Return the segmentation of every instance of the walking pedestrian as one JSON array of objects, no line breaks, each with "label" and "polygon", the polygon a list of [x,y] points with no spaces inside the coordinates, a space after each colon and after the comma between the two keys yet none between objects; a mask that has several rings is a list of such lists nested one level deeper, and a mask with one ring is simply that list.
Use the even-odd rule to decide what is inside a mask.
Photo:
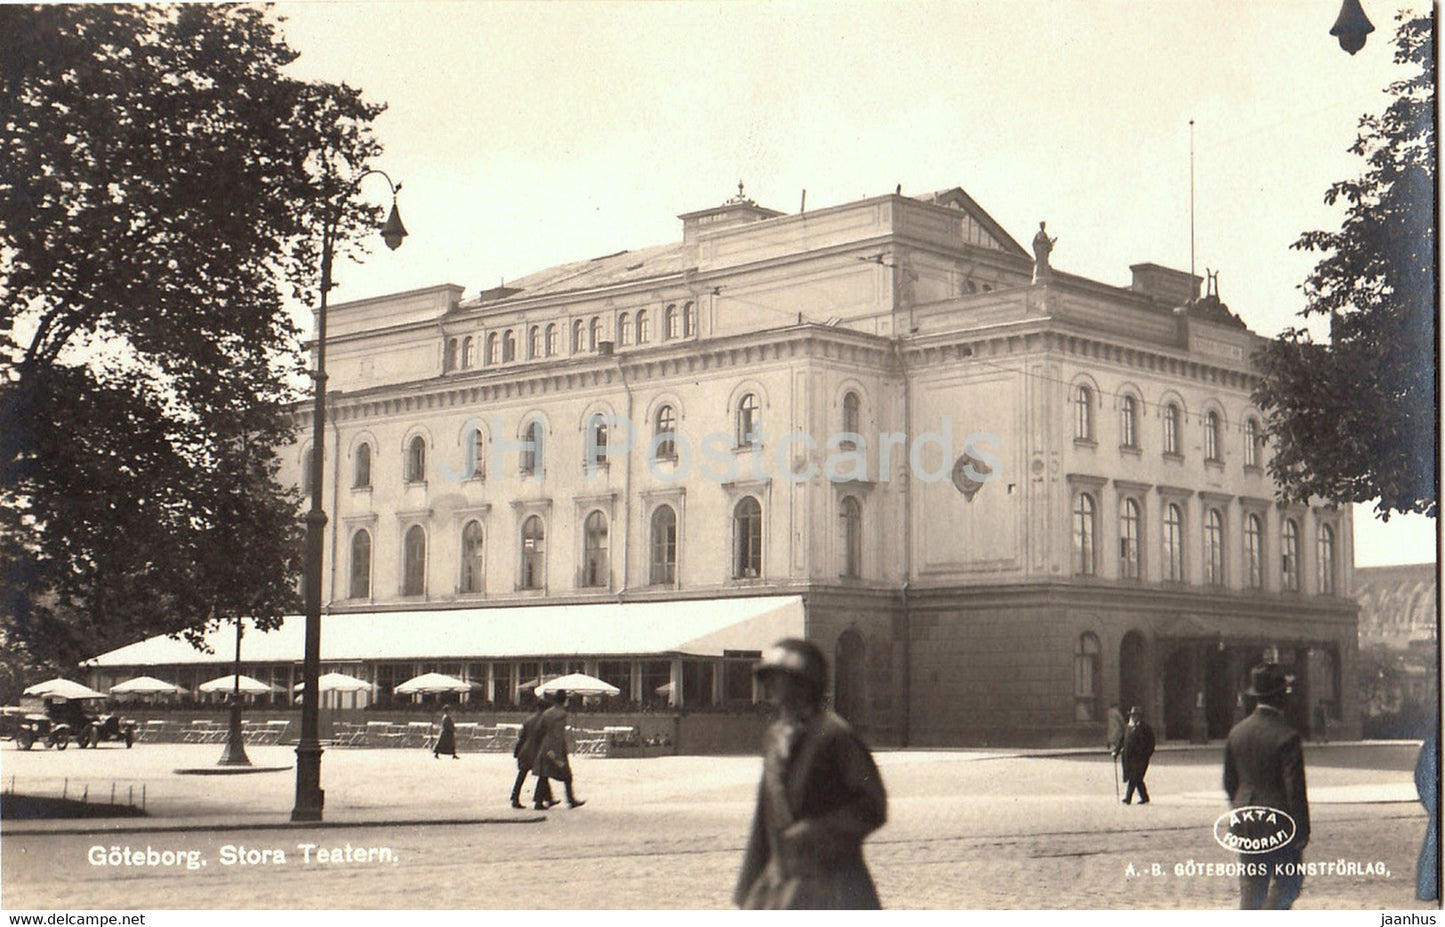
[{"label": "walking pedestrian", "polygon": [[1150,799],[1144,780],[1156,743],[1155,735],[1151,727],[1144,721],[1142,708],[1134,705],[1130,711],[1129,720],[1124,732],[1121,750],[1123,775],[1126,785],[1123,804],[1130,804],[1136,789],[1140,797],[1139,804],[1148,804]]},{"label": "walking pedestrian", "polygon": [[733,899],[743,909],[878,909],[881,903],[862,855],[862,840],[886,821],[886,794],[870,752],[842,718],[823,706],[827,667],[822,651],[811,642],[785,638],[765,652],[755,671],[778,715],[766,732],[763,749],[764,766],[750,836]]},{"label": "walking pedestrian", "polygon": [[442,715],[440,723],[440,731],[433,750],[434,759],[442,755],[450,755],[454,760],[459,758],[456,751],[455,724],[450,714],[450,705],[442,707]]},{"label": "walking pedestrian", "polygon": [[[511,795],[511,807],[520,809],[524,807],[520,799],[521,793],[526,777],[532,772],[535,765],[540,744],[540,735],[541,720],[547,705],[545,701],[538,700],[532,712],[523,722],[513,753],[518,769]],[[552,796],[549,780],[544,777],[539,777],[535,793],[536,802],[547,807],[557,803]]]},{"label": "walking pedestrian", "polygon": [[1240,910],[1288,910],[1301,893],[1303,878],[1300,859],[1311,835],[1301,736],[1282,716],[1291,681],[1279,664],[1271,662],[1252,668],[1246,695],[1257,699],[1257,708],[1229,731],[1224,760],[1224,787],[1233,809],[1256,808],[1287,814],[1294,824],[1292,837],[1280,838],[1290,830],[1282,827],[1277,814],[1232,815],[1230,834],[1252,847],[1277,845],[1262,853],[1257,850],[1241,857],[1241,862],[1252,864],[1240,876]]},{"label": "walking pedestrian", "polygon": [[569,760],[565,734],[568,716],[565,707],[568,698],[565,690],[557,690],[553,697],[553,704],[546,708],[540,719],[538,733],[538,752],[532,769],[539,781],[534,797],[534,809],[545,810],[552,805],[550,787],[546,779],[558,779],[563,783],[569,808],[576,808],[585,804],[585,800],[576,799],[573,789],[573,776]]}]

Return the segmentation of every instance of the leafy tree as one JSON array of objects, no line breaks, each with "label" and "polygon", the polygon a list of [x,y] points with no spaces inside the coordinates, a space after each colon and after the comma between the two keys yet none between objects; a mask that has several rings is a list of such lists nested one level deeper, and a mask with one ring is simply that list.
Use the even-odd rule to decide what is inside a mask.
[{"label": "leafy tree", "polygon": [[1394,98],[1382,116],[1363,116],[1352,152],[1366,159],[1362,177],[1333,184],[1324,197],[1327,204],[1345,203],[1345,217],[1339,231],[1306,231],[1292,247],[1323,255],[1303,286],[1307,301],[1302,316],[1329,318],[1329,343],[1317,343],[1303,327],[1284,332],[1259,354],[1264,377],[1253,398],[1268,416],[1267,433],[1274,446],[1269,470],[1288,498],[1302,500],[1314,495],[1345,503],[1375,501],[1382,520],[1394,512],[1437,514],[1436,305],[1436,232],[1435,37],[1433,14],[1402,20],[1396,35],[1396,63],[1412,68],[1412,74],[1387,88]]},{"label": "leafy tree", "polygon": [[156,633],[187,633],[194,641],[209,622],[247,614],[268,628],[295,607],[294,581],[301,550],[296,492],[278,487],[274,446],[289,442],[301,353],[286,299],[315,299],[320,229],[334,226],[342,250],[377,219],[377,209],[349,202],[346,181],[380,151],[369,126],[382,109],[349,87],[295,80],[284,70],[296,58],[269,12],[252,7],[188,4],[158,6],[66,4],[0,7],[0,645],[11,664],[60,669],[100,650]]}]

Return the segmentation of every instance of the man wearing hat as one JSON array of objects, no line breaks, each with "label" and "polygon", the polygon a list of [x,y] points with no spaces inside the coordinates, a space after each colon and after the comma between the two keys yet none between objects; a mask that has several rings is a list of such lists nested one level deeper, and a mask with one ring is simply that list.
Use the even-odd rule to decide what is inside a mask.
[{"label": "man wearing hat", "polygon": [[[1277,663],[1269,662],[1253,668],[1245,694],[1258,700],[1257,708],[1229,731],[1224,760],[1224,785],[1233,809],[1268,809],[1234,816],[1230,833],[1253,846],[1269,848],[1262,852],[1241,853],[1240,861],[1251,865],[1240,877],[1241,909],[1288,910],[1301,892],[1303,876],[1298,867],[1311,834],[1301,737],[1284,719],[1283,709],[1291,680]],[[1269,812],[1283,812],[1291,821],[1283,821],[1278,813],[1270,816]]]},{"label": "man wearing hat", "polygon": [[1144,721],[1142,708],[1134,705],[1130,710],[1128,723],[1124,731],[1121,750],[1121,763],[1126,786],[1125,794],[1122,800],[1124,804],[1130,804],[1137,789],[1141,805],[1149,803],[1150,799],[1144,779],[1156,745],[1155,735],[1151,727]]},{"label": "man wearing hat", "polygon": [[878,895],[862,856],[862,841],[886,820],[886,792],[870,752],[842,718],[823,706],[827,667],[822,651],[811,642],[789,638],[765,651],[755,671],[778,715],[765,734],[763,753],[764,767],[750,836],[734,896],[735,904],[744,909],[879,909]]},{"label": "man wearing hat", "polygon": [[573,791],[573,777],[569,762],[565,735],[568,717],[565,707],[567,703],[567,692],[559,689],[553,695],[553,702],[542,714],[539,720],[536,735],[536,754],[533,766],[533,772],[538,781],[534,796],[534,809],[545,810],[553,804],[548,779],[557,779],[563,782],[568,808],[576,808],[585,804],[585,800],[577,799]]}]

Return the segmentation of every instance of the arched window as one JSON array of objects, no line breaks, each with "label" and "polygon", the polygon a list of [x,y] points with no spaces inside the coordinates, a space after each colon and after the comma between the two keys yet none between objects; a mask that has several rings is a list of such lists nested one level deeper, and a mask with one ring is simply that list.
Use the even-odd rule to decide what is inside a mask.
[{"label": "arched window", "polygon": [[582,585],[588,587],[604,587],[609,585],[607,554],[608,550],[608,528],[606,516],[599,510],[594,510],[586,518],[584,524],[584,555]]},{"label": "arched window", "polygon": [[547,325],[545,332],[545,354],[549,357],[557,355],[559,350],[558,337],[558,329],[556,324],[552,323]]},{"label": "arched window", "polygon": [[457,339],[453,338],[447,341],[444,359],[444,371],[449,372],[457,368],[459,357],[459,345]]},{"label": "arched window", "polygon": [[1221,435],[1221,421],[1217,412],[1211,410],[1207,413],[1205,421],[1204,442],[1205,459],[1211,461],[1220,461]]},{"label": "arched window", "polygon": [[1079,384],[1076,388],[1074,401],[1075,411],[1075,440],[1093,441],[1093,390],[1085,384]]},{"label": "arched window", "polygon": [[735,439],[737,447],[751,447],[757,443],[761,425],[760,414],[761,408],[757,395],[750,392],[742,396],[738,403],[736,414],[736,426]]},{"label": "arched window", "polygon": [[1090,722],[1098,720],[1101,691],[1101,647],[1097,636],[1091,632],[1085,632],[1079,638],[1075,656],[1075,701],[1077,721]]},{"label": "arched window", "polygon": [[522,555],[520,577],[520,589],[539,589],[543,586],[545,563],[545,537],[541,517],[532,514],[524,521],[521,532],[521,543]]},{"label": "arched window", "polygon": [[476,365],[475,343],[472,337],[469,336],[463,339],[462,348],[461,364],[464,369],[470,369]]},{"label": "arched window", "polygon": [[572,345],[571,349],[573,354],[581,353],[584,349],[585,327],[583,320],[579,319],[573,322],[572,331]]},{"label": "arched window", "polygon": [[843,414],[842,429],[845,433],[861,435],[861,400],[857,392],[850,390],[843,396]]},{"label": "arched window", "polygon": [[862,543],[862,509],[858,499],[852,496],[846,496],[840,504],[841,537],[843,549],[843,565],[842,576],[852,578],[861,577]]},{"label": "arched window", "polygon": [[426,441],[420,434],[412,438],[408,445],[405,473],[407,482],[423,482],[426,478]]},{"label": "arched window", "polygon": [[461,574],[459,591],[464,594],[477,594],[484,591],[483,558],[483,530],[479,521],[473,520],[467,523],[463,530],[461,538]]},{"label": "arched window", "polygon": [[540,327],[535,325],[529,328],[527,357],[529,360],[538,358],[542,356],[542,339]]},{"label": "arched window", "polygon": [[486,447],[485,434],[480,428],[472,428],[470,432],[466,447],[466,459],[463,464],[468,479],[481,480],[485,478]]},{"label": "arched window", "polygon": [[587,428],[587,452],[586,463],[589,469],[605,466],[607,462],[608,446],[608,430],[605,417],[598,413],[590,417]]},{"label": "arched window", "polygon": [[509,329],[504,332],[502,343],[502,358],[503,362],[513,362],[516,358],[516,338],[513,330]]},{"label": "arched window", "polygon": [[1205,522],[1205,583],[1222,586],[1225,582],[1224,525],[1221,513],[1216,509],[1211,508],[1207,512]]},{"label": "arched window", "polygon": [[1321,524],[1317,541],[1318,594],[1331,595],[1335,594],[1335,571],[1334,540],[1335,536],[1333,527],[1328,524]]},{"label": "arched window", "polygon": [[683,337],[692,337],[696,331],[696,322],[694,305],[691,301],[684,304],[682,311],[683,321]]},{"label": "arched window", "polygon": [[1073,512],[1073,531],[1074,573],[1078,575],[1091,576],[1097,573],[1097,565],[1095,538],[1095,519],[1096,511],[1093,497],[1088,492],[1081,492],[1076,495]]},{"label": "arched window", "polygon": [[591,320],[589,337],[588,350],[592,351],[596,351],[599,343],[604,339],[602,331],[602,322],[599,317],[595,317]]},{"label": "arched window", "polygon": [[543,431],[539,421],[534,420],[524,429],[520,454],[520,470],[522,474],[527,475],[534,474],[540,471],[544,463]]},{"label": "arched window", "polygon": [[358,529],[351,539],[349,597],[355,599],[365,599],[370,597],[372,542],[370,532],[364,529]]},{"label": "arched window", "polygon": [[499,362],[498,339],[497,333],[493,332],[486,335],[485,348],[485,364],[490,365],[494,365]]},{"label": "arched window", "polygon": [[1138,448],[1138,400],[1132,395],[1125,395],[1122,400],[1120,410],[1120,446],[1132,448]]},{"label": "arched window", "polygon": [[426,546],[426,532],[422,526],[414,525],[406,532],[403,548],[403,573],[402,596],[419,596],[425,593],[427,557]]},{"label": "arched window", "polygon": [[661,505],[652,513],[650,536],[650,560],[649,583],[655,585],[673,586],[676,582],[677,548],[677,520],[675,511],[669,505]]},{"label": "arched window", "polygon": [[667,403],[658,408],[655,418],[653,442],[655,449],[655,459],[664,460],[677,460],[676,435],[676,413],[673,407]]},{"label": "arched window", "polygon": [[1172,503],[1166,506],[1164,520],[1163,555],[1165,567],[1165,580],[1173,582],[1183,582],[1185,578],[1184,571],[1183,520],[1182,512],[1178,505]]},{"label": "arched window", "polygon": [[650,336],[650,328],[646,310],[639,310],[636,315],[636,343],[640,345],[648,343]]},{"label": "arched window", "polygon": [[1246,567],[1249,587],[1258,589],[1264,586],[1263,565],[1263,556],[1264,546],[1262,521],[1257,515],[1251,514],[1246,517],[1244,535]]},{"label": "arched window", "polygon": [[631,326],[631,318],[630,314],[625,312],[619,315],[617,325],[619,346],[630,346],[632,343],[633,332]]},{"label": "arched window", "polygon": [[1286,519],[1282,528],[1282,584],[1285,589],[1293,591],[1299,591],[1299,538],[1298,527],[1295,521],[1291,519]]},{"label": "arched window", "polygon": [[734,541],[734,578],[758,578],[761,574],[762,552],[762,515],[760,503],[754,497],[746,496],[736,504],[733,515]]},{"label": "arched window", "polygon": [[1257,419],[1251,417],[1246,420],[1245,436],[1244,461],[1244,467],[1256,468],[1260,467],[1261,456],[1260,451],[1263,441],[1262,429]]},{"label": "arched window", "polygon": [[664,314],[664,327],[663,336],[665,340],[673,340],[678,338],[680,334],[678,310],[676,304],[671,304],[666,307]]},{"label": "arched window", "polygon": [[371,484],[371,448],[369,443],[362,442],[356,449],[354,457],[353,478],[353,488],[369,488]]},{"label": "arched window", "polygon": [[1133,498],[1124,498],[1120,507],[1120,577],[1126,579],[1139,579],[1141,574],[1140,567],[1140,511],[1138,503]]},{"label": "arched window", "polygon": [[1165,406],[1163,424],[1164,430],[1163,439],[1164,453],[1177,455],[1180,453],[1179,446],[1179,433],[1181,412],[1179,407],[1171,402]]}]

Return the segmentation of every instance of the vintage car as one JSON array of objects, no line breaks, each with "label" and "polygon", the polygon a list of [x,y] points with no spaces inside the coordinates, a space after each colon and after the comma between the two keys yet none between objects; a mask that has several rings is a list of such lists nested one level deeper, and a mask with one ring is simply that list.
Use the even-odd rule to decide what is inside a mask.
[{"label": "vintage car", "polygon": [[96,747],[102,741],[124,742],[129,749],[135,741],[135,722],[110,714],[95,716],[87,714],[82,701],[59,698],[23,699],[20,708],[5,708],[4,713],[4,735],[13,737],[19,747],[29,751],[37,742],[48,748],[63,750],[73,741],[80,747]]}]

